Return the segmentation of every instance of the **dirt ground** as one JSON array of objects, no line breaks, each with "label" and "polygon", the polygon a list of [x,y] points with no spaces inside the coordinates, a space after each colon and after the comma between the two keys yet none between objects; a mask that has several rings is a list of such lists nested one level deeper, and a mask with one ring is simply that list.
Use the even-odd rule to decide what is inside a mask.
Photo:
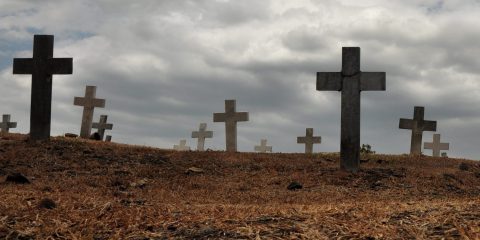
[{"label": "dirt ground", "polygon": [[[177,152],[159,149],[57,137],[48,142],[29,144],[23,134],[0,135],[0,239],[304,239],[480,239],[480,162],[469,160],[402,155],[362,155],[361,171],[354,174],[338,170],[339,154],[273,154],[208,152]],[[291,190],[287,188],[294,181],[303,188]],[[31,183],[21,183],[21,176],[14,173],[21,173]]]}]

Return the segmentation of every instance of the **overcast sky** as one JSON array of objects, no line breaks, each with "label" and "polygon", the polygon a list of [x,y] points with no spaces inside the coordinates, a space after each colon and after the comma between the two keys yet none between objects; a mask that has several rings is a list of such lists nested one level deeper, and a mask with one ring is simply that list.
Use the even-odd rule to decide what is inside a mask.
[{"label": "overcast sky", "polygon": [[[19,126],[11,132],[27,133],[29,128],[31,75],[12,75],[12,58],[17,57],[32,57],[33,34],[55,34],[54,57],[73,57],[73,75],[53,76],[52,136],[61,135],[67,132],[79,133],[83,108],[73,105],[73,96],[83,96],[86,85],[97,85],[97,97],[106,99],[106,108],[96,108],[94,121],[98,121],[101,114],[106,114],[115,128],[110,132],[115,142],[170,148],[184,138],[194,148],[197,142],[189,137],[201,122],[206,122],[215,137],[206,141],[206,148],[224,150],[224,123],[213,123],[213,112],[224,112],[224,99],[237,99],[237,111],[249,111],[251,121],[238,124],[238,143],[240,151],[250,151],[265,137],[275,152],[302,152],[305,146],[296,144],[296,137],[305,135],[305,128],[313,127],[315,135],[322,135],[322,144],[315,146],[314,151],[338,152],[340,140],[340,92],[316,92],[316,71],[341,71],[341,47],[346,46],[361,46],[361,70],[366,71],[386,71],[388,89],[384,92],[362,92],[361,141],[372,145],[376,152],[396,154],[409,152],[411,131],[398,128],[399,118],[412,118],[414,106],[425,106],[425,120],[437,120],[437,133],[442,134],[442,141],[450,143],[449,156],[480,159],[480,0],[399,0],[395,1],[363,0],[334,1],[326,0],[198,0],[194,1],[168,0],[94,0],[61,1],[51,0],[1,0],[0,5],[0,113],[9,113]],[[431,141],[433,132],[425,132],[423,141]]]}]

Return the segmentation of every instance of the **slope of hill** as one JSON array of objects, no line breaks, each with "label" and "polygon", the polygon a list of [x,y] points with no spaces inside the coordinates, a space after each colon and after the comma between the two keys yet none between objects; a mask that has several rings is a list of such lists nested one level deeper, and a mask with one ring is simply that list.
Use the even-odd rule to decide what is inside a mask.
[{"label": "slope of hill", "polygon": [[[271,154],[208,152],[182,152],[58,137],[49,142],[28,144],[23,135],[9,134],[0,138],[0,239],[243,239],[439,239],[443,238],[462,239],[480,239],[480,163],[468,160],[444,158],[378,155],[362,156],[362,170],[355,174],[338,171],[339,154]],[[13,173],[20,173],[28,178],[31,184],[21,184],[10,181]],[[296,190],[286,189],[294,181],[304,186]]]}]

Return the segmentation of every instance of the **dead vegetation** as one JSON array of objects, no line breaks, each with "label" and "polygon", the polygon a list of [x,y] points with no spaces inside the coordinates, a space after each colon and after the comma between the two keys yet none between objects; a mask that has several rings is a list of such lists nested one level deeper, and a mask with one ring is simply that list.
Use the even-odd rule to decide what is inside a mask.
[{"label": "dead vegetation", "polygon": [[[480,239],[480,163],[475,161],[445,158],[375,155],[365,155],[362,159],[362,171],[354,174],[337,170],[339,158],[337,154],[269,154],[209,152],[181,152],[83,140],[56,138],[49,142],[28,144],[23,135],[10,134],[1,136],[0,143],[0,239],[389,239]],[[6,181],[9,176],[20,178],[16,173],[22,174],[30,183]],[[287,190],[288,186],[295,182],[302,186]]]}]

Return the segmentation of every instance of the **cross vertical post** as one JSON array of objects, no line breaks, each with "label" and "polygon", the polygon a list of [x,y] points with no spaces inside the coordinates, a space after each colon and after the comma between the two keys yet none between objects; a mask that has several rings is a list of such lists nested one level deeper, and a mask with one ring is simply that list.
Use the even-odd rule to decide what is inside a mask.
[{"label": "cross vertical post", "polygon": [[384,91],[386,88],[386,72],[360,72],[360,47],[342,47],[342,68],[341,72],[317,72],[317,91],[341,91],[341,134],[340,153],[341,157],[340,166],[344,170],[356,172],[360,166],[360,101],[361,91]]},{"label": "cross vertical post", "polygon": [[54,35],[34,35],[33,52],[33,58],[17,58],[13,59],[13,74],[32,74],[30,125],[30,141],[44,140],[48,140],[50,136],[51,122],[52,81],[52,74],[72,74],[72,58],[53,58]]}]

